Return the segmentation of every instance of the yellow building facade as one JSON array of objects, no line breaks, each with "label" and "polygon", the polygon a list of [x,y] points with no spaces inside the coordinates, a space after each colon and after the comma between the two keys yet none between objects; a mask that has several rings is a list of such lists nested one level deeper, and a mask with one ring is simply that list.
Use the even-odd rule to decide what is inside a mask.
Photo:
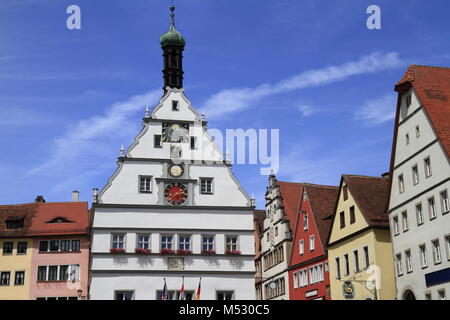
[{"label": "yellow building facade", "polygon": [[388,218],[385,212],[389,183],[387,178],[347,175],[343,175],[341,179],[339,197],[335,207],[332,226],[328,239],[328,254],[330,273],[331,300],[390,300],[395,298],[394,265]]},{"label": "yellow building facade", "polygon": [[30,293],[30,283],[32,252],[32,238],[0,238],[0,300],[25,300],[29,299]]}]

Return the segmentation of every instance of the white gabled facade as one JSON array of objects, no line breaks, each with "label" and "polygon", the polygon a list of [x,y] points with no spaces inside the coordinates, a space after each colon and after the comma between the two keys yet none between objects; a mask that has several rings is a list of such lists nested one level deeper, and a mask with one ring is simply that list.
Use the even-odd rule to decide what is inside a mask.
[{"label": "white gabled facade", "polygon": [[[201,276],[201,300],[226,299],[255,299],[255,281],[253,225],[253,214],[254,204],[242,188],[232,172],[230,162],[223,159],[221,152],[208,135],[206,122],[192,107],[184,94],[184,89],[166,86],[164,96],[150,114],[147,110],[143,123],[143,128],[129,148],[123,151],[117,162],[118,168],[95,199],[92,233],[90,299],[160,299],[165,277],[170,296],[173,291],[179,291],[184,277],[184,289],[190,298],[196,292]],[[168,248],[175,251],[179,249],[191,251],[188,255],[172,254],[161,254]],[[135,250],[140,247],[151,250],[151,254],[136,254]],[[180,136],[185,142],[173,142]],[[123,252],[111,253],[113,247]],[[234,255],[226,254],[228,250],[233,250]],[[191,136],[196,139],[191,143]]]},{"label": "white gabled facade", "polygon": [[392,169],[392,181],[389,206],[389,215],[396,277],[397,299],[440,299],[443,290],[448,298],[450,294],[450,281],[435,281],[450,271],[450,215],[443,202],[446,193],[448,202],[448,193],[450,189],[450,167],[447,155],[433,127],[431,120],[427,114],[424,106],[413,86],[406,91],[399,93],[399,108],[397,117],[395,142]]},{"label": "white gabled facade", "polygon": [[[289,281],[288,274],[292,245],[292,234],[290,228],[290,222],[285,212],[284,201],[295,201],[282,194],[280,183],[284,184],[299,185],[301,184],[279,182],[276,180],[275,175],[271,174],[269,178],[269,185],[265,194],[266,206],[265,218],[263,224],[263,230],[260,241],[261,243],[261,274],[262,300],[289,300]],[[300,187],[298,193],[297,198],[300,198]]]}]

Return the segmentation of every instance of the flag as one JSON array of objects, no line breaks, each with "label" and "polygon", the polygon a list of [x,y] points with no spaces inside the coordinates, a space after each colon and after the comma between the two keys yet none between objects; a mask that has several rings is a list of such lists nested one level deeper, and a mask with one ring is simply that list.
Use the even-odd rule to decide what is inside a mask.
[{"label": "flag", "polygon": [[199,284],[195,298],[195,300],[200,300],[201,288],[201,279],[200,277]]},{"label": "flag", "polygon": [[182,279],[182,286],[180,290],[179,297],[178,296],[179,300],[185,300],[184,289],[184,276]]},{"label": "flag", "polygon": [[164,277],[164,284],[161,300],[168,300],[168,296],[169,297],[166,283],[166,279]]},{"label": "flag", "polygon": [[177,293],[175,290],[173,294],[172,300],[178,300]]}]

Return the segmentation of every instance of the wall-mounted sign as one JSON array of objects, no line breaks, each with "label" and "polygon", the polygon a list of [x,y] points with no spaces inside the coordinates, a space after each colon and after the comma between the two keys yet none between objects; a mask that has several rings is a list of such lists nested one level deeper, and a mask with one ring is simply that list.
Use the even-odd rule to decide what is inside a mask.
[{"label": "wall-mounted sign", "polygon": [[350,282],[344,282],[343,287],[343,294],[346,299],[353,299],[355,295],[355,290],[353,284]]},{"label": "wall-mounted sign", "polygon": [[318,290],[316,290],[318,289],[306,292],[305,296],[308,298],[311,297],[316,296],[318,294]]}]

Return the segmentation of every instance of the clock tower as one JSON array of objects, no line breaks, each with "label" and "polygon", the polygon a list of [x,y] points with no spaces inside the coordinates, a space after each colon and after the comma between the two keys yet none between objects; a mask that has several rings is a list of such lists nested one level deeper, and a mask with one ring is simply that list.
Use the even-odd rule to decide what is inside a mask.
[{"label": "clock tower", "polygon": [[142,124],[142,129],[128,148],[120,153],[116,170],[99,193],[94,193],[93,208],[94,214],[92,230],[91,271],[90,295],[92,299],[161,299],[165,278],[170,299],[177,295],[183,283],[187,299],[191,298],[201,279],[201,299],[255,299],[253,217],[254,204],[233,174],[231,163],[224,158],[221,151],[208,134],[205,118],[197,113],[185,95],[183,85],[182,55],[185,45],[184,37],[175,29],[174,7],[171,7],[171,22],[169,30],[160,37],[164,60],[164,87],[163,96],[151,112],[147,108]]}]

